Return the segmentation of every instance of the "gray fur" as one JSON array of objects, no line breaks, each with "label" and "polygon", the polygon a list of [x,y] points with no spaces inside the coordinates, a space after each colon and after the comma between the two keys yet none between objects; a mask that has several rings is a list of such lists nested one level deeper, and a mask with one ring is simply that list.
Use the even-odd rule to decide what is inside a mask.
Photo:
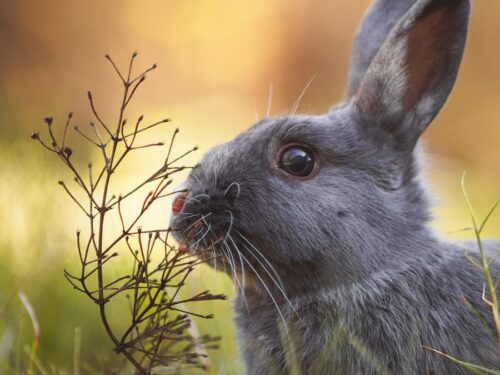
[{"label": "gray fur", "polygon": [[[192,254],[203,254],[202,249],[209,249],[210,255],[221,256],[210,263],[231,275],[239,292],[234,303],[240,350],[246,362],[248,375],[289,374],[295,369],[304,374],[466,374],[465,370],[425,347],[442,351],[459,359],[492,368],[499,367],[490,308],[482,301],[483,275],[465,256],[466,247],[476,259],[477,253],[472,245],[448,243],[438,238],[428,225],[430,219],[428,197],[418,174],[417,139],[444,104],[455,80],[465,43],[469,5],[467,0],[422,0],[415,3],[403,2],[386,16],[402,18],[382,21],[382,11],[395,2],[380,0],[372,7],[357,37],[347,102],[320,116],[287,116],[262,120],[231,141],[209,151],[190,175],[185,186],[189,191],[184,209],[172,221],[176,239],[187,244]],[[307,179],[292,178],[277,167],[277,156],[281,147],[291,143],[306,144],[315,151],[319,166],[314,175]],[[409,85],[421,71],[426,74],[416,87]],[[490,243],[487,251],[500,251],[500,244]],[[431,50],[415,53],[414,47],[423,46]],[[373,41],[368,54],[358,52]],[[430,22],[437,13],[440,22]],[[493,270],[497,276],[498,266],[494,263]]]}]

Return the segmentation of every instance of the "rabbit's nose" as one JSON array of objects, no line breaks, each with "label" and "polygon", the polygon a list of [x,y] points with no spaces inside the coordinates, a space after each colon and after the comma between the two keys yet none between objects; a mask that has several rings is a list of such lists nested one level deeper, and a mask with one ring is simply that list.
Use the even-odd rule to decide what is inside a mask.
[{"label": "rabbit's nose", "polygon": [[174,215],[176,215],[180,213],[184,207],[185,206],[187,194],[185,193],[179,193],[181,194],[177,195],[173,201],[172,206],[172,211]]}]

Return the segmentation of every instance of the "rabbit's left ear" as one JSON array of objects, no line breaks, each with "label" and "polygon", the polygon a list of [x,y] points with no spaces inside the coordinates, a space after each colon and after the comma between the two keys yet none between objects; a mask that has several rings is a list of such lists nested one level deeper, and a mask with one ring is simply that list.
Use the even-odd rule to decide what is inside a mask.
[{"label": "rabbit's left ear", "polygon": [[392,30],[374,58],[362,80],[357,93],[352,96],[351,100],[358,107],[363,118],[363,127],[381,126],[394,141],[397,149],[409,151],[413,148],[418,138],[443,106],[454,84],[462,57],[466,38],[470,6],[468,0],[420,0],[402,17]]},{"label": "rabbit's left ear", "polygon": [[349,77],[346,96],[347,100],[357,93],[362,79],[376,54],[392,29],[395,25],[407,12],[410,8],[418,0],[373,0],[372,4],[364,16],[362,21],[357,31],[353,46],[349,73]]}]

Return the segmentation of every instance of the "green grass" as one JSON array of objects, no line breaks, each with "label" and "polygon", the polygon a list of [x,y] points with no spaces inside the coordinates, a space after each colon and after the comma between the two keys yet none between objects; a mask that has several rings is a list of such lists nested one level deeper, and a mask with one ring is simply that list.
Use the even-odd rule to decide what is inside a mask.
[{"label": "green grass", "polygon": [[[495,280],[491,273],[490,266],[498,254],[495,254],[488,258],[484,251],[482,234],[500,203],[498,198],[488,211],[482,220],[478,221],[471,201],[465,185],[465,172],[462,178],[462,192],[470,218],[472,227],[466,229],[473,232],[477,245],[477,249],[479,253],[481,264],[477,264],[474,260],[471,260],[477,267],[481,269],[484,275],[485,281],[483,296],[483,301],[491,308],[491,312],[495,324],[498,347],[498,353],[500,358],[500,310],[497,291],[498,280]],[[480,375],[500,375],[500,370],[489,369],[479,365],[463,361],[433,348],[426,348],[445,357],[449,360],[454,362],[467,369],[472,373]],[[486,295],[486,290],[489,292],[490,300]]]}]

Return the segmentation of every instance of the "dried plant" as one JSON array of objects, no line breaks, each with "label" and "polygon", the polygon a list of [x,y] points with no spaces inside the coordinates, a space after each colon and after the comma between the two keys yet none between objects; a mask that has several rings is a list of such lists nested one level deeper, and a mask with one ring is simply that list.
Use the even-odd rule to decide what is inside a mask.
[{"label": "dried plant", "polygon": [[[69,114],[61,136],[56,138],[52,117],[45,118],[49,140],[43,140],[37,131],[30,136],[57,156],[71,172],[79,191],[74,191],[63,181],[58,182],[88,220],[88,228],[84,231],[77,230],[76,240],[80,264],[78,272],[74,273],[65,270],[64,275],[73,287],[97,304],[102,324],[113,343],[115,352],[123,355],[135,368],[139,374],[150,374],[154,368],[175,372],[184,366],[206,367],[204,349],[216,347],[218,338],[207,336],[196,337],[190,333],[191,315],[206,318],[213,317],[188,311],[185,304],[226,298],[204,291],[188,297],[181,297],[181,289],[194,268],[202,261],[190,257],[169,244],[170,228],[142,229],[139,222],[156,202],[175,193],[168,190],[172,182],[172,175],[186,168],[178,163],[196,147],[175,158],[171,157],[172,148],[178,129],[175,130],[168,145],[164,162],[156,171],[122,194],[112,194],[112,182],[125,159],[133,152],[148,148],[165,146],[163,142],[137,145],[141,133],[169,122],[168,118],[143,126],[143,115],[138,117],[131,129],[127,127],[126,110],[134,95],[146,78],[146,74],[155,69],[156,64],[132,78],[133,65],[138,53],[133,53],[126,74],[122,73],[110,57],[106,56],[123,84],[123,96],[116,125],[112,128],[97,111],[92,95],[88,92],[89,103],[97,124],[90,123],[93,135],[88,135],[78,127],[73,128],[82,139],[98,149],[102,159],[102,165],[96,167],[90,162],[83,172],[73,160],[75,151],[66,144],[73,113]],[[121,329],[114,328],[109,316],[109,304],[121,298],[128,300],[129,310],[128,326]],[[114,259],[128,254],[130,269],[126,274],[116,275],[116,267],[110,269]],[[124,213],[126,204],[141,198],[142,205],[135,217],[130,218]],[[122,230],[112,235],[112,227],[118,223]]]}]

